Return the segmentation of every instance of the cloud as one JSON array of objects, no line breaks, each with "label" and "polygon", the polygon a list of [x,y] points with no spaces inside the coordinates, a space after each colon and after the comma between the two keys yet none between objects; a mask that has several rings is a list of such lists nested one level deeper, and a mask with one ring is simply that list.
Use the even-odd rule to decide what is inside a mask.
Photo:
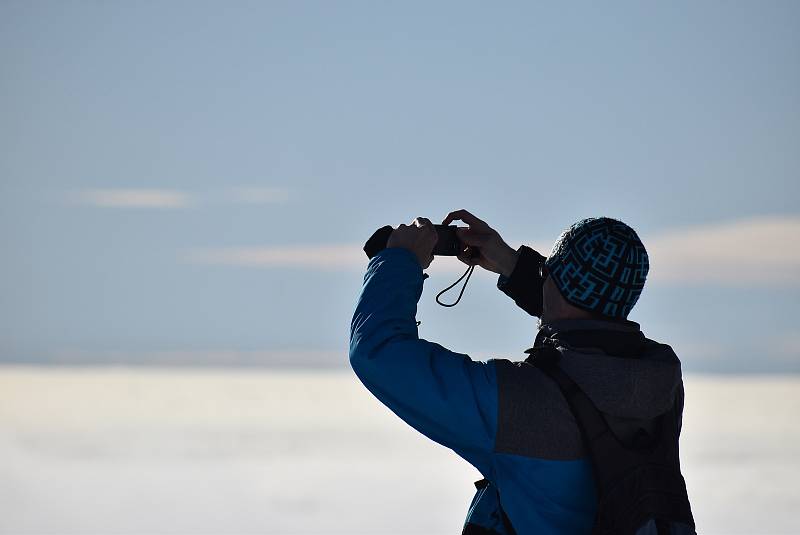
[{"label": "cloud", "polygon": [[800,216],[768,216],[751,218],[730,222],[677,229],[652,237],[642,236],[650,259],[649,280],[660,283],[703,284],[714,284],[730,286],[800,286]]},{"label": "cloud", "polygon": [[368,259],[360,246],[351,244],[329,245],[305,245],[262,247],[241,247],[202,249],[191,250],[185,254],[185,259],[194,263],[252,267],[293,268],[308,268],[320,270],[353,270],[365,267]]},{"label": "cloud", "polygon": [[100,207],[123,208],[145,208],[178,209],[190,206],[229,204],[281,204],[289,201],[289,190],[285,188],[273,187],[232,187],[225,189],[191,193],[179,190],[150,188],[123,188],[89,189],[81,190],[71,195],[70,200],[82,204]]},{"label": "cloud", "polygon": [[[769,216],[675,229],[651,236],[641,235],[648,252],[651,265],[648,282],[673,285],[704,284],[731,286],[768,286],[779,285],[800,286],[800,220],[799,216]],[[305,245],[199,249],[185,253],[185,258],[191,262],[222,265],[272,268],[304,268],[322,270],[364,270],[368,261],[361,244],[311,244]],[[455,258],[437,257],[427,271],[432,275],[462,274],[467,268]],[[526,240],[506,241],[514,247],[524,243],[545,255],[549,254],[551,246],[548,242]]]},{"label": "cloud", "polygon": [[191,204],[190,195],[182,191],[162,189],[89,189],[78,192],[74,197],[76,201],[85,204],[101,207],[130,208],[149,208],[170,209],[183,208]]}]

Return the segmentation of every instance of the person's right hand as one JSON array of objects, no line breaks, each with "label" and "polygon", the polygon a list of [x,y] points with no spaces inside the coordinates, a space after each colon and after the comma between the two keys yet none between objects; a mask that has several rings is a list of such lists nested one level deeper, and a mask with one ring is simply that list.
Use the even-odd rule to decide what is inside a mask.
[{"label": "person's right hand", "polygon": [[456,257],[468,266],[478,265],[489,271],[507,276],[512,273],[516,263],[518,252],[512,248],[500,237],[499,233],[492,229],[489,225],[466,210],[461,209],[449,213],[444,219],[442,224],[447,225],[456,220],[462,221],[468,224],[469,228],[458,228],[456,234],[465,246],[464,250]]}]

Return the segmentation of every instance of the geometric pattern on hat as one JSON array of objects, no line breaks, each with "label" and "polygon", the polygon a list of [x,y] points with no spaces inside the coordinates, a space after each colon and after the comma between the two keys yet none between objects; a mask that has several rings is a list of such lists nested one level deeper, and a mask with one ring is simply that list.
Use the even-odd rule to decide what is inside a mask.
[{"label": "geometric pattern on hat", "polygon": [[645,248],[635,231],[623,222],[606,217],[584,219],[575,223],[562,233],[545,262],[549,273],[564,299],[577,307],[617,319],[625,319],[637,301],[643,289],[649,268],[649,259]]}]

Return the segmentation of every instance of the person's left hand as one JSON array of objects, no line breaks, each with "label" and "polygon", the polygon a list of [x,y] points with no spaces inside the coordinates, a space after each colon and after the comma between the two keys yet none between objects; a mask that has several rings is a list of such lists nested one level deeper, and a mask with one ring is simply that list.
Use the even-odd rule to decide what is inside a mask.
[{"label": "person's left hand", "polygon": [[415,254],[422,268],[426,270],[434,259],[432,252],[438,240],[438,234],[433,224],[428,218],[418,217],[413,220],[411,225],[402,224],[392,231],[387,242],[386,248],[397,247],[406,248]]}]

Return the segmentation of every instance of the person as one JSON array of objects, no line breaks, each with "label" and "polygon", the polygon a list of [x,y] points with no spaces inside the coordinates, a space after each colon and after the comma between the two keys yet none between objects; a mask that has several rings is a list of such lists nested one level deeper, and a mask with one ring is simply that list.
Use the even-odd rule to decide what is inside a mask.
[{"label": "person", "polygon": [[[352,368],[365,387],[395,414],[427,437],[453,450],[483,474],[463,525],[463,534],[591,534],[598,503],[592,468],[579,427],[558,386],[537,367],[506,359],[476,360],[418,336],[416,309],[438,234],[429,219],[418,217],[409,225],[402,224],[392,232],[385,248],[369,261],[351,323],[349,355]],[[621,221],[605,217],[583,219],[570,226],[556,242],[547,258],[525,244],[514,250],[488,224],[464,209],[449,213],[441,224],[460,220],[469,225],[456,231],[464,247],[457,259],[498,274],[497,287],[529,315],[539,318],[533,349],[548,341],[557,345],[561,356],[560,366],[589,397],[618,435],[628,437],[651,430],[656,417],[674,409],[679,433],[684,397],[680,361],[670,346],[645,337],[638,323],[627,319],[641,293],[650,266],[646,249],[633,229]]]}]

